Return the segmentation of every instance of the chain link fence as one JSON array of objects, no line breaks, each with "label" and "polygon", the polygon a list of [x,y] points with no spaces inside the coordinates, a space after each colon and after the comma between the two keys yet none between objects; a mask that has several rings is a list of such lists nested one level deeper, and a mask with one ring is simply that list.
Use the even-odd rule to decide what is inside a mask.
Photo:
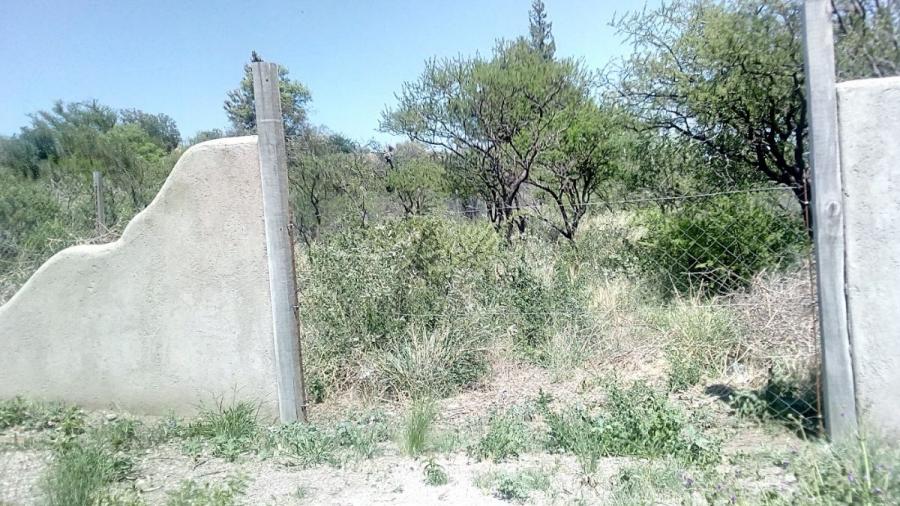
[{"label": "chain link fence", "polygon": [[[707,393],[719,396],[741,414],[775,419],[808,434],[822,433],[819,394],[819,343],[816,325],[817,312],[811,240],[793,191],[788,188],[777,187],[606,204],[608,215],[626,214],[632,217],[617,231],[635,265],[619,271],[636,285],[644,285],[646,303],[674,311],[673,319],[684,319],[666,330],[670,384],[681,376],[689,383],[699,380]],[[690,366],[705,365],[705,378],[690,378]]]},{"label": "chain link fence", "polygon": [[[456,334],[507,336],[531,359],[550,367],[571,368],[600,355],[614,368],[644,369],[649,377],[658,376],[674,391],[691,390],[718,396],[741,414],[776,419],[808,433],[820,433],[819,358],[811,244],[794,192],[790,188],[770,186],[745,190],[590,202],[574,245],[555,235],[537,219],[530,219],[524,236],[515,235],[508,246],[478,206],[444,205],[427,213],[446,228],[415,228],[409,234],[390,230],[376,238],[353,230],[375,230],[418,219],[404,219],[402,207],[386,198],[377,205],[367,205],[361,218],[340,220],[312,241],[297,238],[301,313],[305,346],[310,348],[312,398],[327,384],[338,386],[373,377],[379,367],[397,367],[357,352],[360,346],[409,345],[410,335],[425,331],[431,340],[413,342],[438,348],[443,340],[457,348],[483,350],[484,340],[474,344]],[[0,259],[4,274],[0,282],[0,302],[8,300],[49,255],[23,255],[20,246],[0,240]],[[430,357],[412,349],[410,370],[444,370],[441,360],[477,361],[464,353]],[[554,211],[538,201],[517,209],[525,217]],[[58,250],[74,242],[109,242],[115,234],[82,241],[61,238]],[[470,377],[449,367],[455,382]]]},{"label": "chain link fence", "polygon": [[[509,245],[492,229],[483,207],[452,205],[430,210],[427,217],[405,217],[400,205],[368,206],[365,227],[342,221],[320,234],[316,242],[299,245],[300,311],[314,400],[320,383],[343,386],[362,380],[382,383],[371,387],[383,394],[390,379],[374,380],[383,364],[359,348],[397,348],[424,385],[429,370],[456,370],[442,360],[464,360],[458,357],[423,358],[446,342],[455,349],[484,349],[485,340],[474,342],[453,335],[490,334],[489,340],[507,337],[526,359],[561,369],[587,365],[600,357],[611,370],[630,370],[665,383],[673,392],[690,391],[718,397],[742,415],[774,419],[812,435],[821,432],[818,386],[819,354],[810,238],[794,193],[790,188],[769,186],[737,191],[591,202],[573,244],[554,234],[537,219],[529,219],[525,235],[514,235]],[[553,209],[537,202],[516,209],[524,216]],[[399,366],[396,353],[386,360],[396,377]],[[331,364],[317,362],[331,352],[337,357]],[[425,292],[441,292],[439,297],[425,296]]]}]

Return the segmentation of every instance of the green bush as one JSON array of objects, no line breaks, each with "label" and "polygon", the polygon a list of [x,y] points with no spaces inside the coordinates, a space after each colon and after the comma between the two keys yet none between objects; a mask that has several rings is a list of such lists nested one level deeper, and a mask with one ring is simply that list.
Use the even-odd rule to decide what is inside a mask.
[{"label": "green bush", "polygon": [[425,483],[432,486],[438,486],[448,484],[449,479],[445,470],[433,457],[429,457],[427,460],[423,469],[424,479]]},{"label": "green bush", "polygon": [[523,419],[514,409],[503,413],[495,413],[489,418],[487,431],[473,447],[469,449],[469,454],[480,460],[490,459],[495,462],[500,462],[504,460],[517,457],[528,449],[531,444],[533,437]]},{"label": "green bush", "polygon": [[61,206],[47,189],[43,182],[20,178],[0,169],[0,186],[4,189],[0,196],[0,261],[5,262],[11,261],[21,256],[35,256],[42,257],[53,252],[51,240],[66,237],[66,229],[62,214]]},{"label": "green bush", "polygon": [[323,464],[338,465],[352,458],[373,458],[377,453],[379,443],[386,441],[390,435],[386,418],[383,413],[374,412],[366,414],[353,415],[330,426],[315,425],[308,423],[296,422],[279,427],[273,434],[274,440],[286,455],[293,459],[295,463],[303,467],[310,467]]},{"label": "green bush", "polygon": [[[309,247],[300,279],[300,312],[304,329],[307,370],[314,400],[323,400],[330,391],[356,386],[380,396],[442,397],[476,381],[487,371],[486,346],[499,335],[511,336],[516,351],[529,360],[544,366],[576,361],[592,336],[593,325],[586,313],[589,276],[580,275],[572,257],[535,238],[505,246],[488,223],[425,216],[387,222],[366,228],[348,229],[320,239]],[[570,348],[559,354],[549,342],[559,337],[564,332]]]},{"label": "green bush", "polygon": [[53,402],[48,403],[31,401],[18,396],[8,400],[0,400],[0,430],[15,426],[20,426],[29,430],[52,430],[51,439],[67,440],[84,432],[85,428],[85,413],[76,406]]},{"label": "green bush", "polygon": [[546,492],[551,488],[552,470],[539,467],[528,468],[509,471],[494,471],[476,477],[476,483],[481,488],[491,490],[495,497],[507,501],[523,503],[529,500],[532,492],[537,491]]},{"label": "green bush", "polygon": [[624,389],[613,384],[607,391],[607,401],[599,415],[593,415],[584,408],[575,407],[561,413],[551,412],[547,415],[549,449],[574,453],[588,473],[595,469],[597,457],[605,456],[629,456],[646,457],[673,456],[687,462],[712,462],[718,458],[718,448],[714,442],[704,437],[689,421],[683,411],[674,406],[668,401],[665,393],[655,390],[644,383],[637,382]]},{"label": "green bush", "polygon": [[385,415],[379,412],[375,412],[363,416],[353,417],[337,423],[334,428],[335,439],[339,447],[352,449],[359,456],[363,458],[372,458],[376,454],[378,444],[389,439],[390,432]]},{"label": "green bush", "polygon": [[658,281],[665,294],[686,293],[722,294],[747,286],[755,275],[763,270],[782,267],[794,261],[806,243],[806,236],[800,216],[781,210],[777,202],[760,195],[746,194],[734,194],[687,202],[670,211],[647,211],[640,215],[639,224],[646,229],[646,234],[638,243],[636,252],[645,271]]},{"label": "green bush", "polygon": [[[576,359],[578,348],[583,348],[587,337],[591,337],[592,323],[587,313],[588,297],[587,282],[591,277],[589,269],[586,276],[579,273],[581,265],[577,257],[569,253],[572,249],[572,245],[554,245],[530,239],[509,249],[506,260],[500,269],[500,278],[494,289],[492,296],[504,309],[505,324],[514,330],[512,337],[517,352],[530,361],[546,367],[555,367],[566,361],[559,358]],[[559,349],[560,344],[569,349]]]},{"label": "green bush", "polygon": [[323,464],[335,465],[339,463],[336,453],[338,449],[338,444],[333,434],[314,425],[298,422],[280,427],[278,434],[281,444],[288,454],[302,467],[310,467]]},{"label": "green bush", "polygon": [[[485,370],[486,364],[481,348],[491,328],[472,324],[472,318],[477,318],[485,288],[496,277],[494,269],[501,252],[497,236],[486,223],[458,223],[436,218],[420,217],[407,220],[390,222],[369,228],[347,230],[314,243],[308,251],[309,273],[301,281],[301,314],[308,342],[306,353],[311,384],[318,385],[317,398],[323,398],[328,390],[360,381],[360,362],[373,369],[365,378],[386,394],[424,395],[419,389],[439,388],[441,394],[473,381]],[[424,378],[420,376],[439,372],[442,378]]]}]

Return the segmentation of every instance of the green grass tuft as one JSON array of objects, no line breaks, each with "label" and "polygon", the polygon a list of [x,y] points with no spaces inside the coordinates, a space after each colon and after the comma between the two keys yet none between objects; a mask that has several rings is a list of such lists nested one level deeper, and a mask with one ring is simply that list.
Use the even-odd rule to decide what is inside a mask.
[{"label": "green grass tuft", "polygon": [[550,490],[552,474],[547,468],[527,468],[511,471],[493,471],[476,477],[476,483],[480,488],[490,490],[492,494],[502,500],[523,503],[530,499],[532,492]]},{"label": "green grass tuft", "polygon": [[110,446],[100,441],[70,442],[56,449],[54,459],[40,484],[46,506],[90,506],[98,503],[105,493],[108,485],[124,478],[131,469],[133,464],[130,458],[113,450]]},{"label": "green grass tuft", "polygon": [[411,405],[400,434],[400,444],[403,450],[406,454],[414,457],[422,454],[426,449],[428,443],[431,427],[436,415],[436,407],[433,401],[429,400],[416,400]]},{"label": "green grass tuft", "polygon": [[188,437],[200,438],[210,443],[213,450],[213,454],[232,462],[236,460],[238,456],[249,451],[255,447],[259,434],[258,405],[243,401],[227,406],[220,400],[214,409],[208,409],[202,412],[201,416],[189,425],[187,432]]}]

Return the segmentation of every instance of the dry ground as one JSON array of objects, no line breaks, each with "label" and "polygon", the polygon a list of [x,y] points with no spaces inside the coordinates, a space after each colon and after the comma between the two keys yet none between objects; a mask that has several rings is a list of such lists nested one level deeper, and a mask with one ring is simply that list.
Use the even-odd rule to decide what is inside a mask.
[{"label": "dry ground", "polygon": [[[501,411],[543,393],[552,397],[555,406],[602,401],[602,383],[611,371],[588,368],[571,372],[564,380],[537,366],[496,360],[490,377],[479,388],[442,400],[432,433],[437,437],[453,434],[457,441],[433,452],[433,458],[445,470],[450,482],[436,487],[425,483],[423,471],[427,458],[405,457],[394,440],[381,443],[377,455],[370,459],[355,459],[338,466],[324,465],[303,469],[290,459],[268,454],[244,454],[233,463],[207,453],[186,454],[183,443],[175,440],[136,453],[136,465],[127,478],[114,486],[139,497],[147,504],[164,504],[185,479],[203,483],[222,483],[233,477],[241,477],[246,487],[238,499],[238,504],[318,504],[341,505],[376,504],[505,504],[488,477],[525,470],[549,477],[548,487],[529,491],[527,502],[538,504],[609,504],[613,499],[622,468],[650,464],[640,459],[620,457],[601,458],[596,471],[586,476],[575,456],[535,451],[503,463],[480,461],[466,454],[465,444],[489,412]],[[671,399],[688,410],[705,412],[712,432],[723,442],[722,461],[716,471],[732,477],[746,490],[781,490],[788,494],[795,485],[794,475],[778,464],[780,458],[808,444],[783,427],[742,420],[723,401],[696,388]],[[40,480],[51,458],[51,451],[31,442],[38,432],[14,428],[0,433],[0,505],[40,504]],[[370,408],[365,401],[349,396],[312,407],[312,421],[325,425],[351,411]],[[405,405],[379,403],[394,425],[401,425]],[[96,423],[130,414],[94,411],[89,417]],[[641,373],[637,368],[620,368],[620,373],[654,378],[652,363]],[[699,492],[686,496],[699,505],[708,502]],[[155,423],[153,419],[143,418],[145,425]],[[691,482],[688,470],[681,479]],[[656,500],[667,503],[665,496]]]}]

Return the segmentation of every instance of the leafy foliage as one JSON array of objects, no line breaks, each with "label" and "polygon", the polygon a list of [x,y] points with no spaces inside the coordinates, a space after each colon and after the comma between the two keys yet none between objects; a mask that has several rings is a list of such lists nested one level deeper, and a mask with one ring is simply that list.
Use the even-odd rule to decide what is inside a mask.
[{"label": "leafy foliage", "polygon": [[184,480],[177,489],[169,492],[166,502],[166,506],[230,506],[238,504],[238,499],[246,489],[246,481],[240,477],[230,476],[221,484],[208,483],[200,484],[192,480]]},{"label": "leafy foliage", "polygon": [[487,431],[469,451],[470,455],[482,460],[489,459],[495,462],[499,462],[512,458],[516,458],[530,447],[533,437],[520,414],[511,410],[506,412],[492,414],[489,419]]},{"label": "leafy foliage", "polygon": [[438,486],[447,484],[449,480],[446,472],[442,466],[432,457],[429,457],[423,469],[424,479],[427,484],[433,486]]},{"label": "leafy foliage", "polygon": [[440,203],[442,197],[446,196],[448,184],[443,165],[434,153],[430,153],[421,145],[414,143],[404,143],[384,154],[389,167],[385,179],[386,191],[393,196],[403,209],[405,215],[419,215],[424,214]]},{"label": "leafy foliage", "polygon": [[612,384],[608,390],[608,397],[602,413],[594,417],[585,408],[574,407],[563,413],[550,412],[546,419],[549,430],[548,448],[575,453],[586,472],[592,473],[600,456],[625,456],[654,457],[670,455],[689,462],[708,462],[718,459],[718,448],[714,442],[704,437],[689,422],[683,412],[668,402],[665,393],[657,391],[639,381],[624,389]]},{"label": "leafy foliage", "polygon": [[893,0],[838,0],[831,3],[834,8],[834,30],[836,37],[835,53],[838,78],[849,79],[887,77],[900,75],[900,2]]},{"label": "leafy foliage", "polygon": [[613,86],[623,103],[651,129],[663,129],[698,145],[705,152],[721,183],[730,186],[767,179],[792,188],[800,204],[805,206],[809,192],[804,154],[808,134],[800,37],[800,3],[777,0],[746,2],[715,2],[703,0],[686,0],[665,4],[656,9],[627,14],[614,23],[625,39],[633,44],[634,52],[622,61]]},{"label": "leafy foliage", "polygon": [[777,202],[748,194],[735,194],[688,202],[670,212],[647,212],[642,217],[642,223],[647,229],[645,237],[639,242],[637,253],[650,276],[658,280],[661,290],[668,294],[722,294],[747,286],[755,275],[765,269],[783,267],[795,261],[805,242],[802,224],[796,215],[778,208]]},{"label": "leafy foliage", "polygon": [[[306,108],[311,99],[311,95],[308,89],[301,82],[290,79],[288,70],[284,66],[279,66],[278,71],[280,98],[285,135],[290,138],[300,136],[307,127],[307,115]],[[256,129],[256,118],[255,103],[253,95],[253,78],[250,64],[244,66],[243,76],[237,88],[228,92],[224,105],[225,110],[234,133],[241,135],[253,134]]]}]

